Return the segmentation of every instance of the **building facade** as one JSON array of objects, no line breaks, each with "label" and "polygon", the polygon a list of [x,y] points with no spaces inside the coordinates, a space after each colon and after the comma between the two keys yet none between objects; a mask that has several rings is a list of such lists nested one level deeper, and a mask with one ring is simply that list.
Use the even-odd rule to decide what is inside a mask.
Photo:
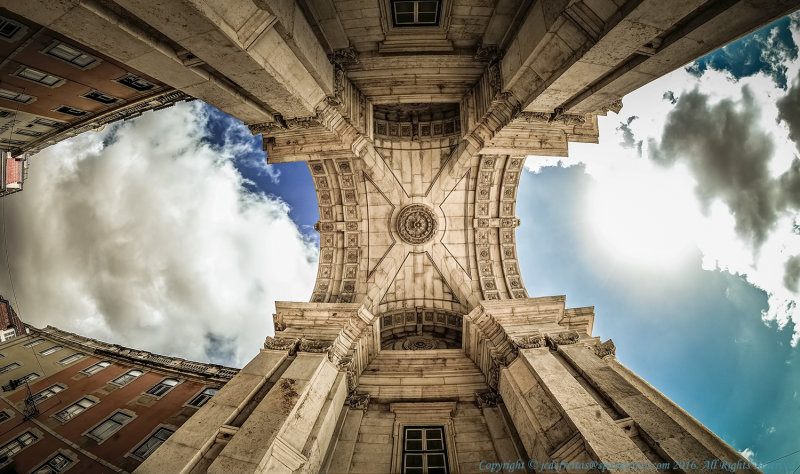
[{"label": "building facade", "polygon": [[0,296],[0,343],[4,342],[27,333],[26,328],[20,319],[10,302],[1,295]]},{"label": "building facade", "polygon": [[597,117],[621,109],[623,95],[797,8],[799,1],[637,0],[203,0],[106,0],[56,3],[43,0],[5,0],[0,3],[10,16],[122,69],[135,68],[137,77],[204,101],[245,122],[254,134],[261,134],[269,163],[307,161],[319,202],[320,263],[310,303],[277,302],[274,337],[268,337],[263,350],[138,468],[136,472],[378,472],[437,473],[478,472],[497,462],[507,470],[547,471],[555,463],[567,472],[682,470],[688,472],[710,470],[753,469],[737,452],[615,359],[613,343],[593,336],[594,308],[567,308],[565,297],[533,297],[521,279],[515,232],[517,185],[528,155],[566,156],[569,142],[598,142]]},{"label": "building facade", "polygon": [[90,339],[47,326],[44,330],[28,327],[28,334],[0,343],[0,380],[3,384],[0,408],[0,472],[37,473],[94,473],[131,472],[200,408],[208,402],[238,371],[230,368],[193,362],[131,349]]}]

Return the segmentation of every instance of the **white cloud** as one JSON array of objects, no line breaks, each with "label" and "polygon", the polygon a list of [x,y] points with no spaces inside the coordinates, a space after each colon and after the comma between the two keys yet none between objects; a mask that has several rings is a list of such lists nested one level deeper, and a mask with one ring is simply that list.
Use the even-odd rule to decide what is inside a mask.
[{"label": "white cloud", "polygon": [[[242,177],[233,165],[235,154],[252,151],[250,137],[230,135],[224,148],[213,147],[205,139],[207,115],[201,104],[181,104],[96,133],[89,132],[46,149],[33,158],[30,177],[23,192],[4,199],[14,283],[25,321],[37,326],[51,325],[92,337],[170,355],[242,365],[258,351],[266,335],[272,334],[271,319],[275,299],[307,301],[315,278],[318,251],[315,245],[305,240],[288,214],[288,205],[276,198],[246,191]],[[10,294],[6,281],[2,292]]]},{"label": "white cloud", "polygon": [[744,450],[740,451],[740,454],[747,459],[747,460],[752,462],[754,454],[755,454],[753,450],[749,448],[745,448]]},{"label": "white cloud", "polygon": [[[539,173],[543,166],[583,164],[587,173],[595,179],[595,186],[587,193],[586,216],[594,245],[604,249],[607,258],[638,265],[662,274],[694,248],[701,250],[703,269],[724,271],[744,277],[749,283],[767,292],[769,307],[760,317],[781,329],[794,322],[793,346],[800,342],[800,295],[785,284],[785,267],[790,258],[800,254],[800,216],[796,209],[775,204],[774,222],[767,221],[765,237],[758,245],[741,236],[742,208],[747,207],[747,199],[732,200],[732,196],[723,192],[736,192],[736,185],[715,183],[720,193],[700,195],[702,179],[714,179],[713,174],[699,175],[696,163],[686,160],[673,161],[673,166],[657,166],[648,157],[651,151],[648,140],[658,147],[669,114],[676,106],[663,97],[670,90],[676,98],[695,90],[707,97],[709,108],[724,100],[740,101],[743,87],[748,87],[753,92],[760,115],[752,118],[767,140],[771,156],[765,155],[767,179],[775,180],[789,169],[798,152],[785,123],[780,121],[775,101],[786,94],[766,75],[760,74],[733,82],[723,73],[709,71],[698,79],[681,69],[661,78],[626,96],[621,114],[600,118],[600,144],[570,144],[570,156],[566,158],[528,157],[526,168]],[[789,78],[797,77],[800,61],[787,64]],[[631,143],[642,141],[642,153]],[[727,123],[721,122],[713,124],[723,128]],[[749,210],[752,216],[761,217],[759,213]],[[794,29],[795,40],[800,39]]]}]

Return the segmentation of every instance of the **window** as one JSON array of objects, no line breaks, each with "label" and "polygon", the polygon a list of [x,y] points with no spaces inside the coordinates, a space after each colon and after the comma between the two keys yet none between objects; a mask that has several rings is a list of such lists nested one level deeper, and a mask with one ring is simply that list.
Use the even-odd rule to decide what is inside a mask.
[{"label": "window", "polygon": [[44,53],[70,63],[80,68],[86,68],[91,65],[99,62],[99,59],[86,53],[79,49],[61,42],[56,42],[43,52]]},{"label": "window", "polygon": [[117,80],[117,82],[121,84],[141,92],[148,90],[154,87],[154,85],[145,80],[144,80],[137,76],[132,74],[129,74]]},{"label": "window", "polygon": [[15,40],[15,38],[24,28],[22,25],[6,18],[0,16],[0,38],[7,40]]},{"label": "window", "polygon": [[20,367],[19,363],[15,362],[2,367],[0,367],[0,373],[4,373],[14,369]]},{"label": "window", "polygon": [[23,145],[24,145],[28,142],[18,140],[10,139],[2,139],[0,142],[1,143],[9,145],[18,145],[16,146]]},{"label": "window", "polygon": [[54,111],[74,116],[82,116],[86,114],[87,112],[83,110],[67,106],[61,106]]},{"label": "window", "polygon": [[59,85],[65,81],[61,78],[36,69],[24,66],[20,70],[16,72],[16,76],[50,87],[53,87]]},{"label": "window", "polygon": [[4,89],[0,89],[0,98],[1,98],[21,103],[29,103],[36,99],[35,97],[28,95],[11,91]]},{"label": "window", "polygon": [[111,362],[107,361],[101,361],[81,371],[87,375],[92,375],[98,372],[111,365]]},{"label": "window", "polygon": [[7,411],[3,410],[4,411],[0,411],[0,423],[4,422],[10,419],[12,417],[11,416]]},{"label": "window", "polygon": [[22,129],[16,131],[17,134],[29,136],[34,137],[41,136],[42,132],[35,131],[31,130]]},{"label": "window", "polygon": [[[36,118],[32,123],[42,125],[54,128],[58,128],[63,126],[64,124],[63,123],[48,119],[42,118]],[[44,340],[39,340],[42,341]]]},{"label": "window", "polygon": [[188,405],[196,407],[201,407],[207,403],[219,390],[215,388],[205,388],[200,394],[196,395],[193,399],[188,402]]},{"label": "window", "polygon": [[0,110],[0,118],[6,118],[12,116],[14,113],[12,111],[4,110]]},{"label": "window", "polygon": [[394,26],[437,26],[439,22],[440,1],[436,0],[393,0],[391,3]]},{"label": "window", "polygon": [[26,347],[33,347],[46,341],[43,339],[39,338],[41,339],[37,339],[24,344],[23,346]]},{"label": "window", "polygon": [[35,371],[17,379],[18,383],[23,383],[29,381],[34,380],[40,377],[40,374],[36,373]]},{"label": "window", "polygon": [[4,445],[0,449],[0,458],[6,456],[11,457],[18,453],[26,447],[32,444],[38,440],[38,437],[28,430]]},{"label": "window", "polygon": [[447,474],[448,470],[443,427],[405,427],[403,445],[403,474]]},{"label": "window", "polygon": [[116,412],[107,419],[89,431],[89,435],[99,441],[103,441],[109,438],[120,429],[129,421],[133,418],[131,416],[121,412]]},{"label": "window", "polygon": [[86,355],[83,353],[76,353],[74,354],[69,356],[59,361],[62,365],[67,365],[78,360],[82,359]]},{"label": "window", "polygon": [[60,384],[55,384],[37,393],[32,396],[34,403],[38,403],[47,399],[55,395],[60,392],[65,390],[64,386]]},{"label": "window", "polygon": [[129,371],[113,380],[112,382],[121,386],[126,385],[142,375],[142,371],[133,369]]},{"label": "window", "polygon": [[104,104],[110,104],[115,103],[118,99],[112,96],[96,91],[92,91],[82,96]]},{"label": "window", "polygon": [[96,402],[88,398],[82,398],[77,402],[73,404],[61,411],[55,414],[55,418],[62,422],[67,422],[94,405]]},{"label": "window", "polygon": [[146,393],[157,397],[161,397],[171,390],[172,388],[178,384],[178,380],[169,378],[163,380],[149,389]]},{"label": "window", "polygon": [[68,469],[73,462],[74,461],[61,453],[57,453],[32,472],[32,474],[54,474],[63,472]]},{"label": "window", "polygon": [[142,459],[146,459],[174,433],[174,430],[166,428],[160,428],[132,452],[133,455]]},{"label": "window", "polygon": [[40,352],[41,355],[46,356],[50,355],[62,349],[63,347],[59,345],[56,345],[44,350]]}]

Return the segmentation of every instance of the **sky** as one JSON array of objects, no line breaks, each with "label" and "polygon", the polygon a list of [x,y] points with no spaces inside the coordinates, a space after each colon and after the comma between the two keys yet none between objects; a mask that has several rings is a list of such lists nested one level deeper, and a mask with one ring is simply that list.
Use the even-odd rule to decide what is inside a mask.
[{"label": "sky", "polygon": [[[800,171],[800,25],[797,16],[784,18],[627,95],[621,112],[600,118],[600,144],[571,144],[569,158],[528,157],[518,193],[518,250],[525,285],[532,296],[567,295],[568,307],[595,306],[594,335],[615,340],[617,358],[758,464],[800,449]],[[33,156],[25,191],[0,199],[4,248],[9,252],[0,275],[0,293],[12,300],[24,321],[40,327],[49,324],[98,339],[194,360],[241,366],[255,354],[270,333],[275,300],[308,301],[318,262],[317,203],[306,164],[267,165],[260,140],[238,121],[196,100],[63,141]],[[800,463],[800,453],[762,467],[765,471],[790,472]]]}]

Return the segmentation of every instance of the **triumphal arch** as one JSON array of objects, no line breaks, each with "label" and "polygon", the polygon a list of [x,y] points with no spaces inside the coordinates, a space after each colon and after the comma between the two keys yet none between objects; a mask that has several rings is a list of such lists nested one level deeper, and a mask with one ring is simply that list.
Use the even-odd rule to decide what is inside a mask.
[{"label": "triumphal arch", "polygon": [[592,336],[594,308],[567,308],[565,296],[539,296],[522,281],[517,251],[516,228],[517,186],[528,155],[566,156],[569,142],[598,142],[598,117],[621,109],[624,94],[796,8],[798,1],[698,0],[106,0],[82,1],[6,0],[2,6],[100,55],[140,71],[142,80],[155,81],[202,100],[244,121],[254,134],[261,134],[269,163],[307,161],[319,204],[320,259],[317,279],[309,302],[276,302],[274,334],[250,363],[137,470],[141,472],[271,472],[468,473],[501,467],[508,471],[545,471],[556,462],[565,472],[703,470],[706,459],[746,466],[743,457],[615,359],[613,343]]}]

